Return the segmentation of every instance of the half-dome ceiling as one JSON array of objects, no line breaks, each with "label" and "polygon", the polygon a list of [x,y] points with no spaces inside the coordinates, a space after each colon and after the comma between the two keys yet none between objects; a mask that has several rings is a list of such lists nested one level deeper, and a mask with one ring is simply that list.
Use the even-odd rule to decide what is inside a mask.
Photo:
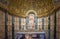
[{"label": "half-dome ceiling", "polygon": [[30,10],[31,10],[35,11],[38,17],[42,17],[43,15],[43,17],[48,15],[52,13],[53,11],[59,7],[60,7],[59,3],[60,5],[60,1],[58,0],[0,0],[0,7],[4,9],[5,9],[11,13],[9,14],[11,14],[22,17],[26,17],[27,12]]}]

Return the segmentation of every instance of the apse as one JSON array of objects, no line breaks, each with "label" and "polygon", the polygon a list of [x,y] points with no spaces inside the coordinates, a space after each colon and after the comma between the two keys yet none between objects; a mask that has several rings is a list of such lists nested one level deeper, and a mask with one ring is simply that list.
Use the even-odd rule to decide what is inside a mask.
[{"label": "apse", "polygon": [[60,39],[60,36],[59,38],[60,34],[60,0],[0,0],[0,39]]}]

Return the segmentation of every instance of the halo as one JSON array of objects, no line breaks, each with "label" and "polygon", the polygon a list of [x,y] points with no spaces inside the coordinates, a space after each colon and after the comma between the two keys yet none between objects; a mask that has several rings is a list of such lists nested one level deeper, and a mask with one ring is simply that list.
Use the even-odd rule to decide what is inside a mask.
[{"label": "halo", "polygon": [[34,16],[37,16],[37,14],[35,10],[30,10],[28,11],[27,11],[26,15],[27,17],[29,13],[32,12],[36,15]]}]

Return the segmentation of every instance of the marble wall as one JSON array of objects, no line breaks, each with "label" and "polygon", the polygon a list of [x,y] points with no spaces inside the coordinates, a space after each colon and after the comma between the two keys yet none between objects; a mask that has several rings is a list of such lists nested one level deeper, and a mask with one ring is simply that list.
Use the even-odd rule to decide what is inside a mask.
[{"label": "marble wall", "polygon": [[57,36],[57,39],[60,39],[60,8],[56,13],[57,16],[56,21],[57,19],[56,31],[57,35],[56,33]]},{"label": "marble wall", "polygon": [[4,39],[5,37],[5,13],[4,12],[0,10],[0,39]]}]

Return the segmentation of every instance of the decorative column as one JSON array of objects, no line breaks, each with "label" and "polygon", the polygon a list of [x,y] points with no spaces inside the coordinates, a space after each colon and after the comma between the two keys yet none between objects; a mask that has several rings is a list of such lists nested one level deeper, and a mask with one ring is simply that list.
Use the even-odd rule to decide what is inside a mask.
[{"label": "decorative column", "polygon": [[50,39],[50,15],[48,18],[48,39]]},{"label": "decorative column", "polygon": [[14,16],[12,16],[12,39],[14,39]]},{"label": "decorative column", "polygon": [[36,16],[35,21],[35,29],[38,29],[38,18]]},{"label": "decorative column", "polygon": [[54,39],[56,39],[56,11],[54,14]]},{"label": "decorative column", "polygon": [[26,30],[26,16],[25,19],[25,23],[24,30]]},{"label": "decorative column", "polygon": [[8,39],[8,24],[7,26],[8,20],[8,14],[6,10],[5,12],[5,39]]},{"label": "decorative column", "polygon": [[42,30],[44,30],[44,18],[42,18]]},{"label": "decorative column", "polygon": [[19,18],[19,30],[21,30],[21,18]]},{"label": "decorative column", "polygon": [[27,16],[26,18],[26,29],[28,29],[28,24],[29,22]]}]

